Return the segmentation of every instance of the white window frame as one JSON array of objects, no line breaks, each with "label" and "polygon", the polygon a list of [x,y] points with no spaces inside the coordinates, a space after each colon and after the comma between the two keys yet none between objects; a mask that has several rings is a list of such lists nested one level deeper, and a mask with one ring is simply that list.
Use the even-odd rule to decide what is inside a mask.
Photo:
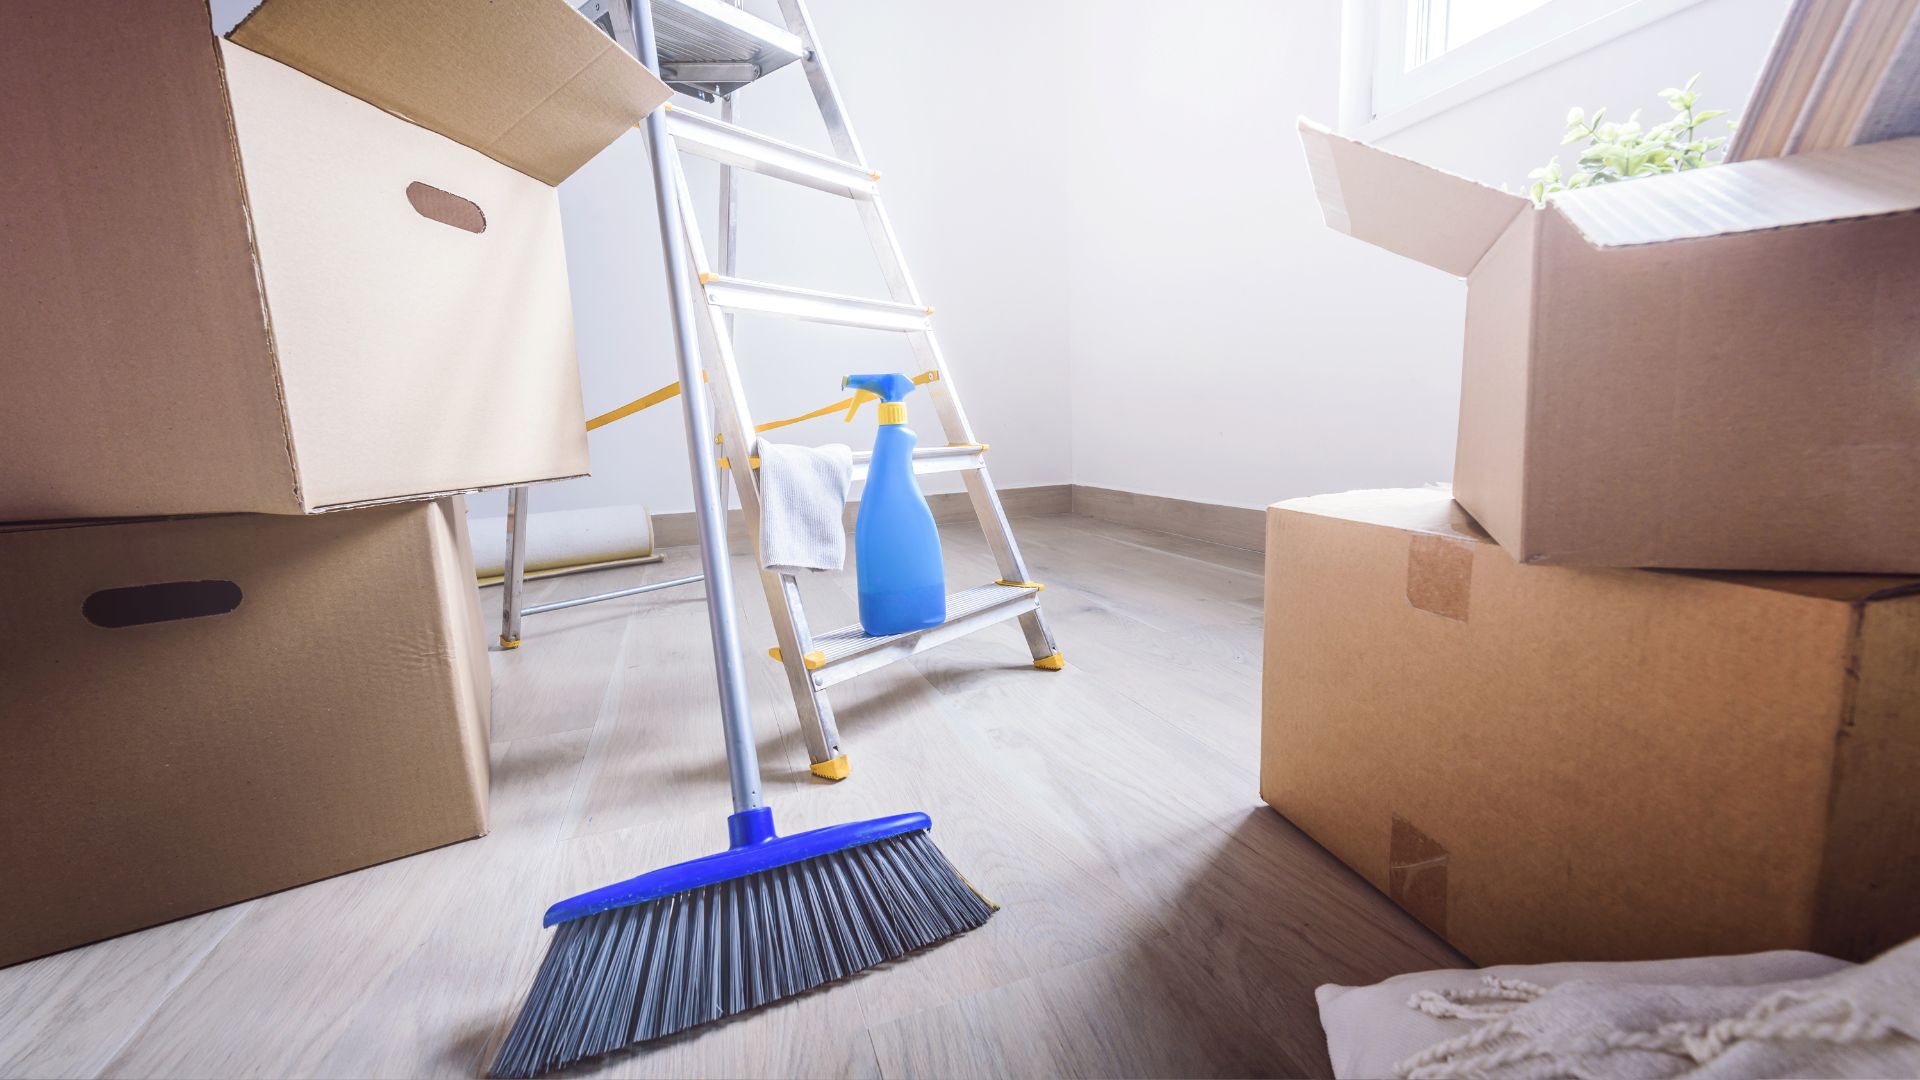
[{"label": "white window frame", "polygon": [[1408,0],[1345,0],[1343,16],[1341,130],[1360,139],[1376,139],[1407,127],[1695,5],[1705,0],[1551,0],[1413,69],[1406,70]]}]

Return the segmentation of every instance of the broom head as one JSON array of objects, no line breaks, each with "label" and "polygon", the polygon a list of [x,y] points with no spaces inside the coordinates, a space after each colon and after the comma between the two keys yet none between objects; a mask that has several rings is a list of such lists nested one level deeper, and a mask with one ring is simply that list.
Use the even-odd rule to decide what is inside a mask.
[{"label": "broom head", "polygon": [[543,925],[557,928],[523,1007],[489,1072],[493,1077],[532,1077],[628,1045],[659,1038],[792,996],[979,926],[995,910],[950,865],[927,835],[932,823],[926,814],[910,813],[778,837],[768,808],[760,807],[729,817],[730,850],[655,871],[557,903],[547,911]]}]

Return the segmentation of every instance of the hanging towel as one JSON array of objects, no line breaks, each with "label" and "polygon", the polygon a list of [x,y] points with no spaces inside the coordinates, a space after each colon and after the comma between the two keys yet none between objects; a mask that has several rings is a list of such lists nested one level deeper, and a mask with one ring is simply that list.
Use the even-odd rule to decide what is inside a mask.
[{"label": "hanging towel", "polygon": [[845,444],[809,447],[758,441],[761,518],[761,564],[765,569],[786,573],[843,569],[845,560],[846,540],[844,512],[852,480],[852,450]]}]

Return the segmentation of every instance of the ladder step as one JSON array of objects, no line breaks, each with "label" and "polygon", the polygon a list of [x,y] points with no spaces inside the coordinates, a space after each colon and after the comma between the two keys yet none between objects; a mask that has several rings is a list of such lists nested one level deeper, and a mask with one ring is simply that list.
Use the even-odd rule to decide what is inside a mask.
[{"label": "ladder step", "polygon": [[[985,467],[984,455],[985,445],[977,445],[917,447],[913,452],[913,470],[916,475],[924,475],[973,470]],[[856,451],[853,455],[853,480],[857,483],[865,480],[868,475],[872,451]]]},{"label": "ladder step", "polygon": [[947,595],[947,620],[938,626],[903,634],[875,637],[866,635],[858,623],[814,637],[811,649],[821,655],[810,667],[814,686],[824,689],[973,632],[1038,609],[1039,587],[994,584],[979,586]]},{"label": "ladder step", "polygon": [[799,36],[721,0],[655,0],[652,8],[656,40],[664,81],[677,90],[710,100],[716,94],[729,94],[752,81],[804,57],[808,50]]},{"label": "ladder step", "polygon": [[877,175],[861,167],[824,154],[817,153],[717,119],[669,106],[666,115],[667,125],[679,149],[729,165],[849,198],[871,198],[878,192]]},{"label": "ladder step", "polygon": [[929,330],[931,309],[888,301],[834,294],[710,274],[701,276],[708,302],[727,311],[753,313],[878,330],[906,332],[923,332]]}]

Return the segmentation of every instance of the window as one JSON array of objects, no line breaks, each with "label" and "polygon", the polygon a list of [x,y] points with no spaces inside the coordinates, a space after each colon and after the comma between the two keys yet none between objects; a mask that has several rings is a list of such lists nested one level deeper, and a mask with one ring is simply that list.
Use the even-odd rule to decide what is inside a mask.
[{"label": "window", "polygon": [[1445,53],[1545,4],[1548,0],[1406,0],[1407,55],[1404,68],[1411,69],[1438,58]]},{"label": "window", "polygon": [[1702,0],[1345,0],[1348,26],[1343,85],[1342,126],[1375,136],[1400,128],[1692,5]]}]

